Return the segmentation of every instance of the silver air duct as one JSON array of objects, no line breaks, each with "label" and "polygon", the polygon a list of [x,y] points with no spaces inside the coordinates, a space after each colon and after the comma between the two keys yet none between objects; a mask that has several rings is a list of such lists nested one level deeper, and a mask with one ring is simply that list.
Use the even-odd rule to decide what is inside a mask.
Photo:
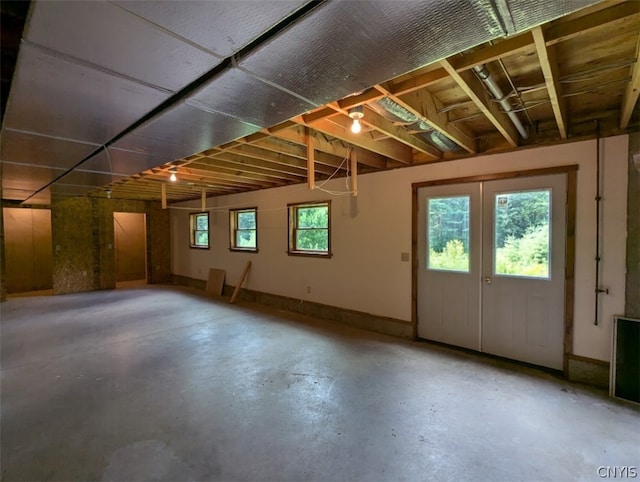
[{"label": "silver air duct", "polygon": [[490,92],[500,104],[505,112],[509,117],[523,139],[527,139],[529,135],[514,111],[512,111],[513,108],[508,100],[504,95],[502,91],[490,74],[485,65],[480,65],[473,68],[474,71],[487,87]]},{"label": "silver air duct", "polygon": [[432,144],[440,150],[449,152],[461,149],[457,144],[441,133],[435,130],[427,123],[420,119],[414,114],[389,98],[385,97],[369,104],[370,107],[386,118],[394,122],[402,122],[408,129],[420,132],[420,136]]}]

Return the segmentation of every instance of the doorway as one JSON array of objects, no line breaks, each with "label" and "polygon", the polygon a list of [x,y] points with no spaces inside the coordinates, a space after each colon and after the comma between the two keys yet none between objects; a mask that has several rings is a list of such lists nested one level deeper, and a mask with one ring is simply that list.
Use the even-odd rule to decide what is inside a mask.
[{"label": "doorway", "polygon": [[416,230],[417,264],[415,280],[415,305],[418,337],[555,369],[563,369],[565,348],[566,294],[565,286],[567,215],[567,173],[514,178],[466,180],[458,183],[416,186]]},{"label": "doorway", "polygon": [[142,213],[114,212],[115,270],[116,287],[128,287],[147,283],[146,258],[147,249],[146,242],[146,215]]}]

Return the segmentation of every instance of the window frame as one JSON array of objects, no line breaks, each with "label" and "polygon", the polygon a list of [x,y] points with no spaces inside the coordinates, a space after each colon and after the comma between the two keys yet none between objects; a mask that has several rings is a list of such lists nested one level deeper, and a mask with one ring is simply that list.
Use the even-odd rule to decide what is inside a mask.
[{"label": "window frame", "polygon": [[[258,207],[248,207],[246,208],[237,208],[229,210],[229,251],[248,252],[258,252]],[[242,230],[237,227],[238,223],[238,214],[245,212],[253,212],[255,217],[255,230]],[[236,235],[238,230],[243,231],[255,231],[255,247],[241,247],[237,246],[237,239]]]},{"label": "window frame", "polygon": [[[211,235],[210,224],[210,213],[206,211],[202,212],[197,212],[189,213],[190,233],[190,249],[210,249],[211,244],[211,240],[210,233]],[[206,215],[207,221],[207,246],[196,244],[196,232],[201,231],[196,229],[197,217],[202,215]]]},{"label": "window frame", "polygon": [[[319,201],[310,201],[298,203],[293,203],[287,204],[288,222],[288,241],[287,254],[290,256],[297,256],[321,258],[331,258],[333,255],[331,247],[331,200],[321,200]],[[327,251],[314,251],[297,249],[297,238],[296,233],[299,228],[297,227],[298,219],[298,210],[302,208],[309,208],[312,207],[327,207],[328,213],[327,228],[312,228],[315,229],[327,229]]]}]

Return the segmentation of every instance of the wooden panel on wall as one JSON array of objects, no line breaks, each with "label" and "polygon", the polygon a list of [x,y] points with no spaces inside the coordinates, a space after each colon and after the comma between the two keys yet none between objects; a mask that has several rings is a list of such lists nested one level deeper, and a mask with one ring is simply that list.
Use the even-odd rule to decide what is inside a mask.
[{"label": "wooden panel on wall", "polygon": [[169,211],[161,209],[159,202],[149,202],[133,200],[82,198],[75,198],[52,203],[52,228],[54,252],[53,274],[54,282],[54,294],[70,293],[115,288],[116,278],[114,223],[113,212],[146,213],[147,251],[147,279],[149,283],[159,283],[168,282],[170,275],[170,244]]},{"label": "wooden panel on wall", "polygon": [[10,208],[3,208],[6,258],[5,278],[7,293],[16,293],[47,289],[52,288],[52,257],[51,234],[51,211],[44,209]]},{"label": "wooden panel on wall", "polygon": [[116,282],[124,281],[141,280],[146,279],[146,222],[144,213],[115,212],[113,216],[114,222]]}]

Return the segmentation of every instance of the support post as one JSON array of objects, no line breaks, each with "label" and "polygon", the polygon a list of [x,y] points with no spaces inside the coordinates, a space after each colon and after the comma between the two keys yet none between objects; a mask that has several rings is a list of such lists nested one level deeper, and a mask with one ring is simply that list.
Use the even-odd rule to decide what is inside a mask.
[{"label": "support post", "polygon": [[167,184],[163,183],[161,185],[161,205],[162,209],[166,209],[167,207],[166,189],[166,185]]},{"label": "support post", "polygon": [[305,129],[305,135],[307,147],[307,160],[308,182],[308,188],[312,191],[315,187],[315,175],[314,154],[314,150],[313,137],[311,133],[311,129],[307,126]]},{"label": "support post", "polygon": [[351,186],[352,196],[356,197],[358,193],[357,174],[357,155],[356,151],[352,150],[350,154],[350,162],[351,182]]}]

